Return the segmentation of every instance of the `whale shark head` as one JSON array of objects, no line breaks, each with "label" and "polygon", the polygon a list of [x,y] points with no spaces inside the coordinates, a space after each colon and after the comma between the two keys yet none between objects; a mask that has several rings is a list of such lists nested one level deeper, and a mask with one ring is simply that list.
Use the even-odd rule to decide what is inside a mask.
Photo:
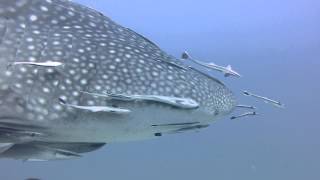
[{"label": "whale shark head", "polygon": [[[209,124],[201,124],[202,120],[211,121],[228,114],[234,109],[236,101],[232,93],[223,83],[211,76],[169,55],[163,51],[152,41],[128,28],[119,25],[100,13],[70,1],[62,0],[0,0],[0,134],[0,142],[9,138],[10,142],[5,142],[4,150],[16,147],[20,151],[25,147],[50,154],[49,159],[56,154],[67,156],[78,156],[77,152],[68,152],[74,148],[67,148],[63,143],[64,150],[52,146],[52,141],[79,142],[93,143],[110,141],[114,138],[127,137],[140,137],[154,133],[159,134],[152,123],[161,123],[172,124],[179,129],[194,129],[194,127],[207,127]],[[38,146],[38,141],[51,141],[45,148]],[[201,125],[193,126],[181,126],[181,124],[189,125],[191,121],[196,121]],[[32,154],[32,158],[37,159],[38,154]],[[15,120],[8,122],[10,118]],[[1,119],[6,119],[5,123]],[[69,133],[67,137],[64,133]]]}]

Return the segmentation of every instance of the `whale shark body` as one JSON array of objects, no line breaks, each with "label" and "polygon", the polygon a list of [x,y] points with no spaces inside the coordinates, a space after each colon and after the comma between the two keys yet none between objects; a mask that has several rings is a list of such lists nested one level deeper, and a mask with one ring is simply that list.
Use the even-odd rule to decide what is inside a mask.
[{"label": "whale shark body", "polygon": [[193,131],[208,127],[210,123],[231,113],[235,107],[236,101],[232,93],[222,82],[187,65],[162,51],[157,45],[141,35],[128,28],[122,27],[101,13],[73,2],[62,0],[0,0],[0,157],[19,159],[27,161],[42,161],[74,158],[79,157],[84,153],[94,151],[109,143],[130,141],[156,138],[162,135]]}]

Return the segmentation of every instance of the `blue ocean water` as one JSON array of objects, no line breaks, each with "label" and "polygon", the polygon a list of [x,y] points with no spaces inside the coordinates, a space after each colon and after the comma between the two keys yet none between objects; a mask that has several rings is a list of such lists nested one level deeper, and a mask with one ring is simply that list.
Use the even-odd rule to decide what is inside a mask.
[{"label": "blue ocean water", "polygon": [[[318,79],[320,75],[320,1],[314,0],[268,0],[233,0],[219,1],[201,0],[195,1],[189,0],[179,1],[164,0],[160,1],[148,0],[112,0],[100,1],[76,0],[79,2],[99,10],[123,26],[129,27],[155,42],[167,52],[178,57],[185,49],[198,59],[223,65],[230,64],[244,76],[240,79],[224,78],[220,73],[212,72],[214,76],[226,83],[237,95],[239,102],[246,104],[252,104],[258,107],[259,116],[231,121],[226,117],[199,133],[191,133],[168,136],[155,140],[108,145],[103,149],[86,155],[79,160],[38,163],[27,163],[9,160],[0,160],[0,180],[17,180],[35,177],[45,180],[61,180],[74,179],[79,180],[130,179],[175,180],[179,179],[188,180],[200,179],[205,180],[217,179],[222,180],[268,180],[272,179],[291,180],[320,180],[320,141],[319,105],[320,99],[320,85]],[[279,109],[240,95],[243,89],[280,100],[286,105],[286,109]]]}]

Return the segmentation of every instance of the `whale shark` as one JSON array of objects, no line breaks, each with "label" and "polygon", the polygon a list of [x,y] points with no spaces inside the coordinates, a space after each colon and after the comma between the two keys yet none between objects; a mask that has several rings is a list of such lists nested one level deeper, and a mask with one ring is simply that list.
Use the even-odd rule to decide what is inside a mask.
[{"label": "whale shark", "polygon": [[66,160],[80,157],[85,153],[97,150],[104,146],[117,142],[124,142],[159,138],[164,135],[188,132],[195,132],[207,127],[214,122],[230,114],[236,107],[236,100],[231,90],[220,81],[208,74],[186,64],[182,61],[166,53],[156,44],[147,38],[128,28],[118,24],[102,13],[74,2],[65,0],[0,0],[0,157],[28,161]]}]

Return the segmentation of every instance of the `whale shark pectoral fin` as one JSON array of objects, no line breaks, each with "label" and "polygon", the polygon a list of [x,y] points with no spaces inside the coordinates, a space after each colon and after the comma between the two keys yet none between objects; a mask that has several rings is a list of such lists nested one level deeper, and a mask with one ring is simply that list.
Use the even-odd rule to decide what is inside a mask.
[{"label": "whale shark pectoral fin", "polygon": [[40,161],[61,160],[66,160],[71,159],[78,158],[82,157],[82,153],[92,152],[102,147],[107,143],[73,143],[65,142],[67,143],[53,142],[42,142],[37,141],[33,142],[19,144],[15,144],[8,149],[2,153],[0,153],[0,157],[7,158],[13,158],[22,160],[27,161]]},{"label": "whale shark pectoral fin", "polygon": [[68,159],[73,158],[82,157],[79,153],[68,150],[55,148],[49,147],[50,146],[34,145],[40,149],[44,150],[42,151],[47,151],[53,153],[56,159]]},{"label": "whale shark pectoral fin", "polygon": [[14,144],[15,143],[0,143],[0,154],[10,149]]},{"label": "whale shark pectoral fin", "polygon": [[78,158],[82,157],[80,154],[75,152],[62,149],[58,149],[40,145],[28,144],[16,144],[13,146],[4,152],[5,153],[0,154],[0,157],[5,158],[12,158],[25,161],[34,161],[38,162],[54,160],[65,160]]},{"label": "whale shark pectoral fin", "polygon": [[26,156],[25,161],[41,161],[60,160],[65,160],[78,158],[82,157],[81,155],[75,152],[59,149],[50,148],[43,146],[35,146],[33,153],[28,156]]},{"label": "whale shark pectoral fin", "polygon": [[33,142],[33,144],[39,145],[56,149],[61,149],[74,152],[77,153],[86,153],[94,151],[99,149],[106,145],[106,143],[73,143],[65,142],[67,143],[59,142]]}]

